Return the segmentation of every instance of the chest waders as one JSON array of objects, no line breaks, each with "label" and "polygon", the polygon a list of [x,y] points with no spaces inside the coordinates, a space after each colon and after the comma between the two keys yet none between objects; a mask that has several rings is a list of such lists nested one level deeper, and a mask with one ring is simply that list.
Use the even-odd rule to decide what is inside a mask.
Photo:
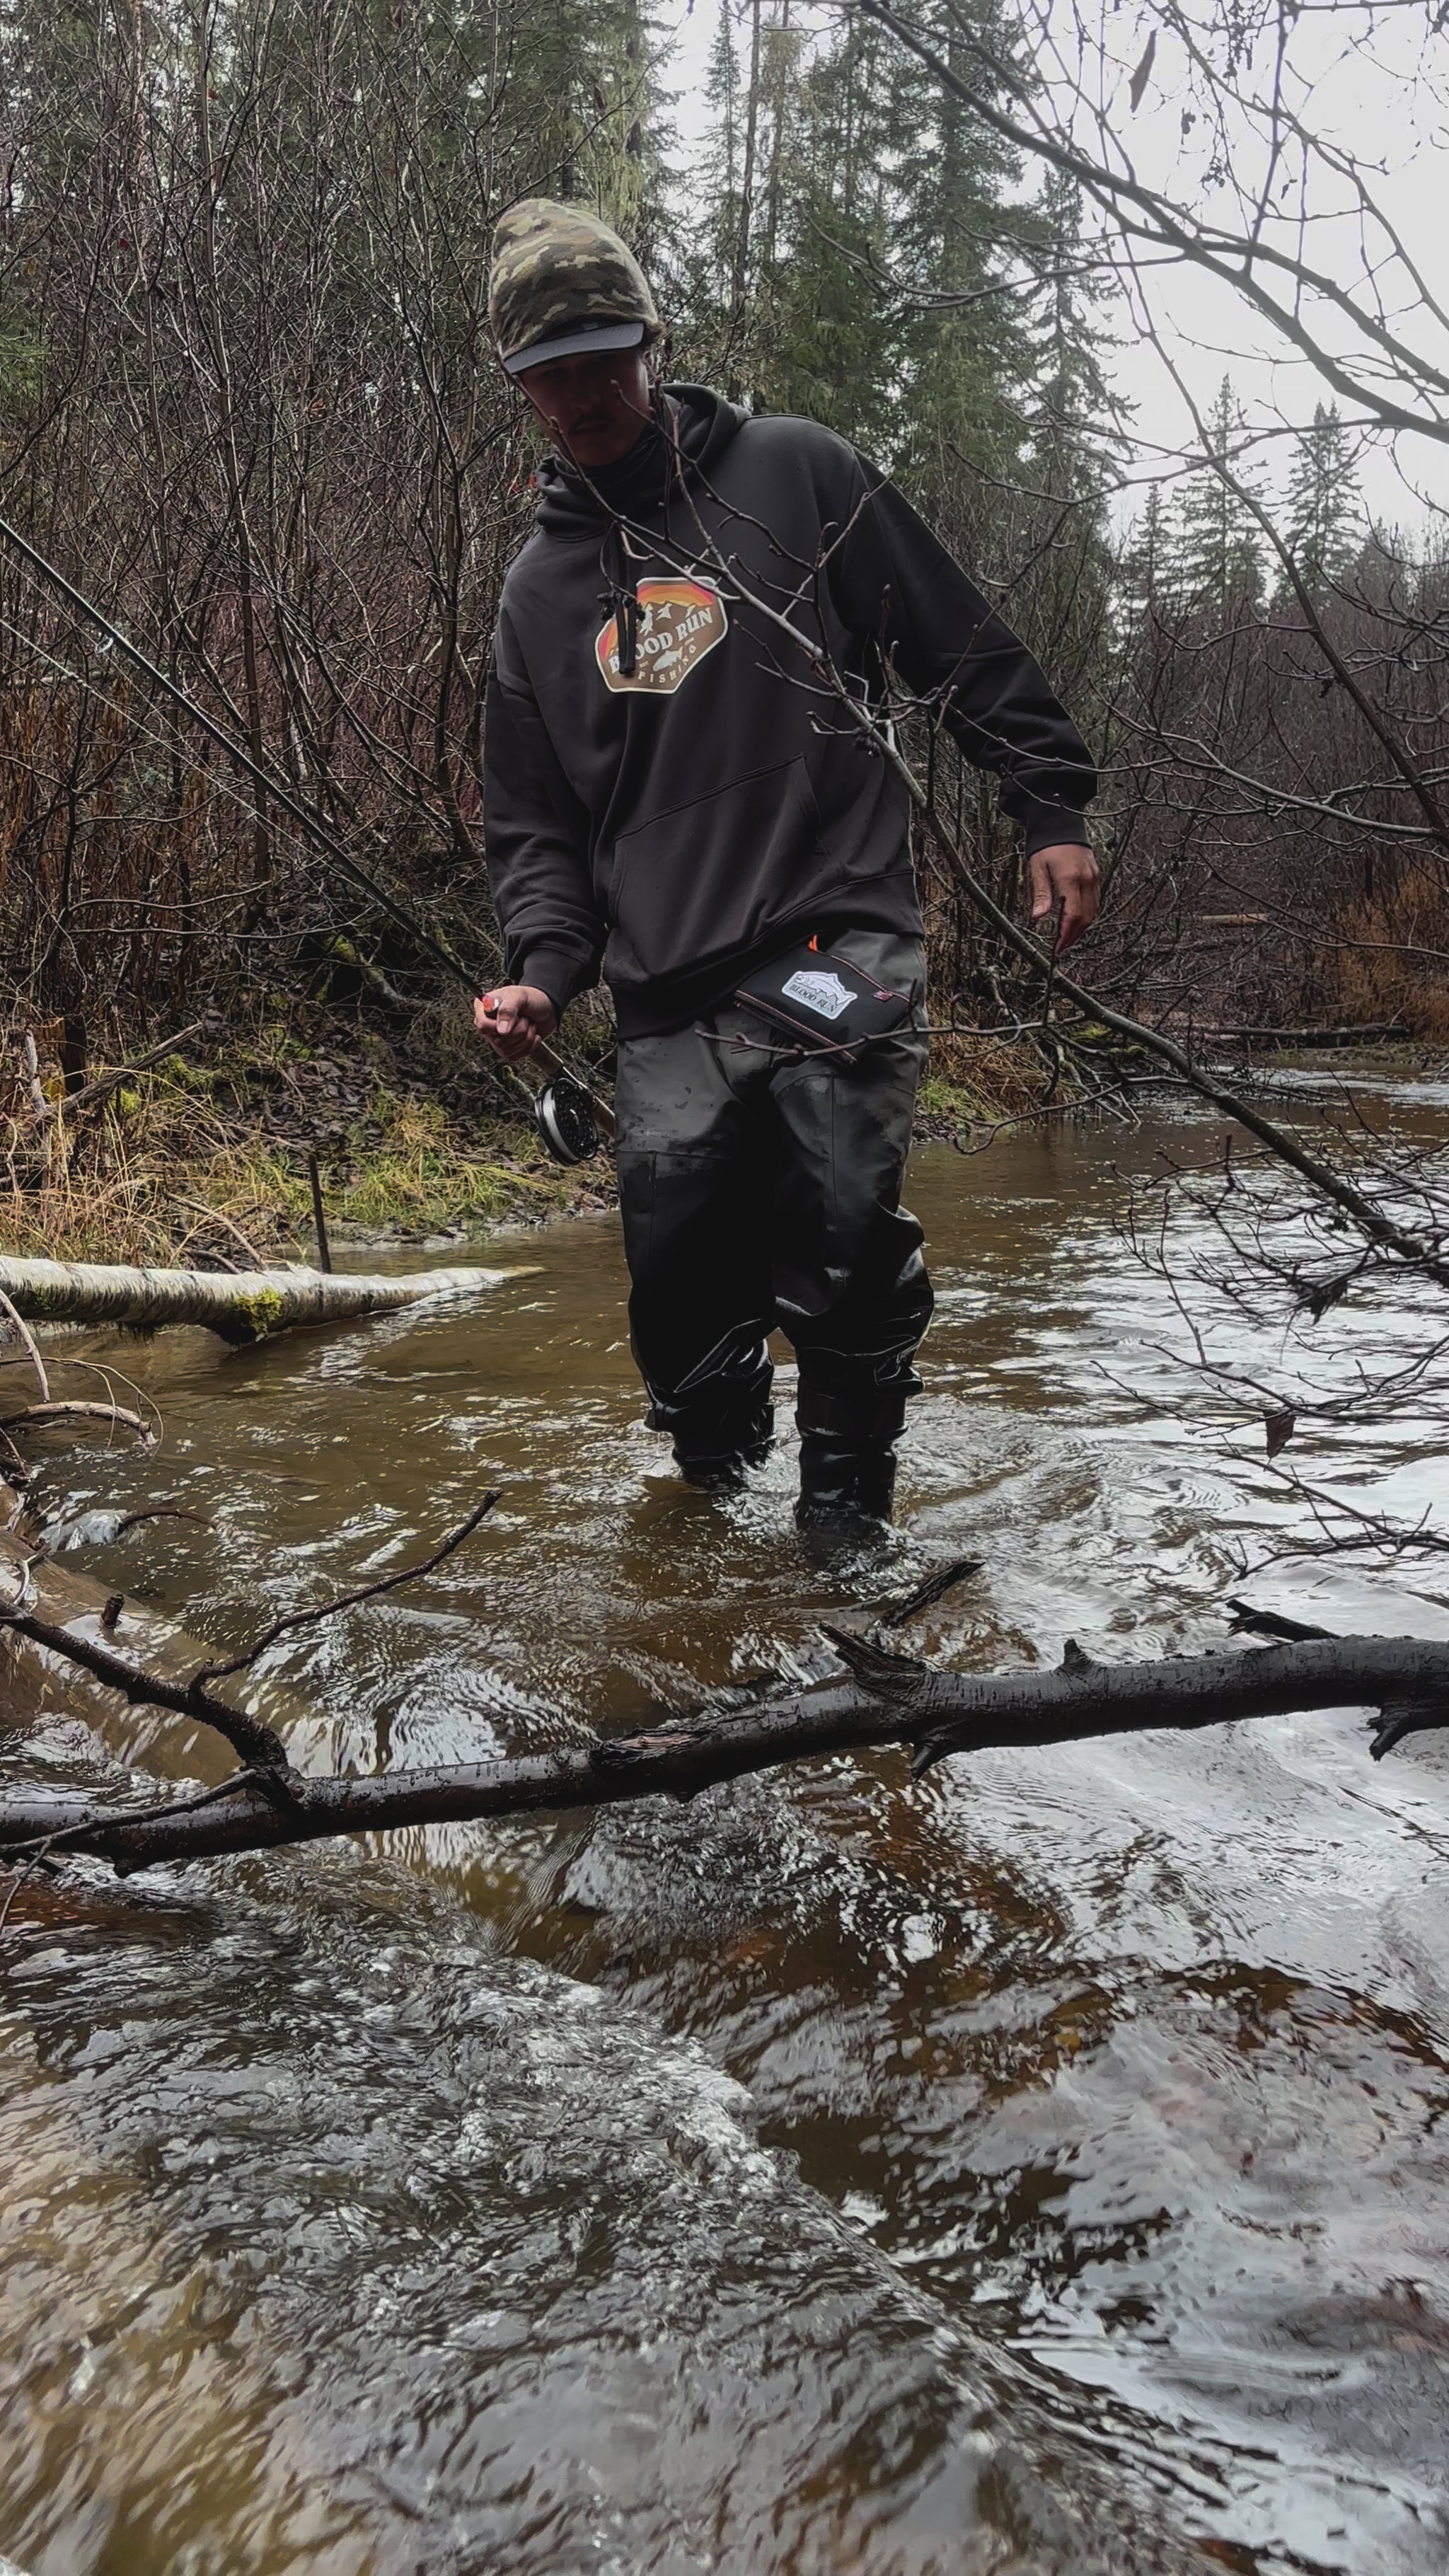
[{"label": "chest waders", "polygon": [[[621,1206],[631,1280],[630,1339],[650,1397],[650,1426],[668,1434],[685,1479],[711,1489],[734,1487],[767,1453],[774,1431],[768,1334],[777,1326],[793,1345],[799,1370],[796,1421],[801,1437],[801,1521],[888,1517],[906,1402],[921,1389],[913,1361],[933,1308],[919,1225],[899,1199],[926,1039],[909,1023],[852,1051],[804,1053],[779,1045],[752,1010],[734,1003],[685,1030],[621,1041],[615,1097]],[[893,933],[853,931],[829,943],[885,987],[923,989],[922,943]]]}]

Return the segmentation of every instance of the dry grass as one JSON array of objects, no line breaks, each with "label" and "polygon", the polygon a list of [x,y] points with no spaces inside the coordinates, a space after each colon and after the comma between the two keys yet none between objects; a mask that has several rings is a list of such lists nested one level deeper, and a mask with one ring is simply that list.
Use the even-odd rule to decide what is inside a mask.
[{"label": "dry grass", "polygon": [[[11,1253],[74,1260],[246,1268],[274,1260],[312,1257],[314,1242],[306,1152],[258,1114],[249,1097],[251,1077],[260,1081],[264,1102],[274,1096],[278,1049],[274,1044],[210,1070],[177,1055],[119,1088],[104,1105],[70,1125],[61,1106],[40,1156],[25,1121],[12,1122],[9,1164],[0,1163],[0,1247]],[[550,1164],[527,1125],[454,1120],[437,1101],[400,1094],[364,1069],[358,1111],[324,1143],[320,1158],[328,1228],[336,1233],[424,1235],[563,1211],[599,1188],[586,1167],[577,1177]]]},{"label": "dry grass", "polygon": [[977,1031],[932,1038],[929,1066],[920,1091],[917,1116],[925,1127],[970,1125],[1021,1116],[1037,1105],[1047,1085],[1047,1068],[1039,1051],[1032,1045]]},{"label": "dry grass", "polygon": [[1344,914],[1339,924],[1343,943],[1327,949],[1318,967],[1330,1014],[1341,1026],[1396,1022],[1407,1036],[1436,1045],[1449,1045],[1449,887],[1437,872],[1419,866],[1405,871],[1389,889],[1363,899]]}]

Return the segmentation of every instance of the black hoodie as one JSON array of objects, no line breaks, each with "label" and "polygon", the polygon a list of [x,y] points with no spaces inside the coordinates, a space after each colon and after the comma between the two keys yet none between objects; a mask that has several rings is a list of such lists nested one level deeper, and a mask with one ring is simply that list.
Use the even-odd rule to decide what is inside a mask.
[{"label": "black hoodie", "polygon": [[750,595],[825,649],[856,695],[880,698],[885,671],[938,709],[970,760],[998,774],[1000,805],[1024,826],[1027,850],[1087,838],[1081,812],[1097,784],[1087,750],[1034,662],[900,495],[833,432],[803,419],[751,416],[709,392],[685,386],[670,397],[679,455],[652,429],[618,466],[584,477],[552,460],[540,469],[536,528],[505,580],[485,717],[485,825],[488,863],[512,980],[542,988],[560,1009],[605,970],[623,1036],[679,1027],[726,996],[744,973],[803,936],[850,926],[919,932],[904,789],[800,651]]}]

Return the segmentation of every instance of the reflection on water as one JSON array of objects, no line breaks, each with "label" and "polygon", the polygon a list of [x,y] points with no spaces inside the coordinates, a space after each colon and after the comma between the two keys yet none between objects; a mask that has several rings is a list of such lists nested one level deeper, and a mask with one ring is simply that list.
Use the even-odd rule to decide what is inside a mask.
[{"label": "reflection on water", "polygon": [[[1438,2569],[1449,2544],[1449,2163],[1449,1743],[1421,1737],[1377,1767],[1350,1712],[952,1762],[913,1789],[894,1754],[732,1784],[689,1805],[398,1837],[385,1861],[313,1856],[24,1897],[8,1931],[4,2107],[10,2175],[0,2411],[0,2544],[38,2576],[84,2571],[863,2569],[873,2576],[998,2567]],[[908,1633],[912,1648],[965,1667],[1057,1656],[1068,1633],[1111,1655],[1224,1642],[1223,1595],[1293,1511],[1253,1442],[1204,1438],[1170,1414],[1172,1307],[1114,1236],[1112,1156],[1147,1169],[1159,1141],[1059,1132],[969,1161],[928,1151],[912,1176],[943,1296],[902,1470],[902,1526],[878,1558],[822,1572],[793,1535],[789,1443],[738,1502],[684,1491],[639,1420],[613,1223],[593,1219],[527,1238],[536,1269],[484,1307],[235,1355],[179,1333],[127,1353],[169,1424],[160,1458],[53,1456],[43,1500],[60,1517],[169,1496],[205,1518],[82,1528],[70,1563],[238,1642],[266,1615],[387,1569],[499,1482],[504,1505],[437,1579],[298,1638],[272,1668],[314,1711],[292,1740],[314,1765],[451,1760],[572,1741],[593,1724],[830,1664],[816,1621],[899,1590],[944,1554],[980,1554],[984,1569]],[[1334,1625],[1449,1633],[1442,1576],[1370,1576],[1331,1562],[1259,1578],[1255,1596]],[[1440,1436],[1429,1419],[1394,1430],[1394,1500],[1417,1509],[1434,1494]],[[1342,1427],[1304,1436],[1309,1468],[1350,1479],[1368,1465]],[[1363,1328],[1382,1347],[1413,1329],[1408,1296]],[[85,1746],[57,1729],[27,1758],[75,1768]]]}]

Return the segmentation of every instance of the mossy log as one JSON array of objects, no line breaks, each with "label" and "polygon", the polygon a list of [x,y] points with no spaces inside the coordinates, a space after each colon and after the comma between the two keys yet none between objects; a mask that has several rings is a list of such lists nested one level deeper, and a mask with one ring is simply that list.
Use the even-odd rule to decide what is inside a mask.
[{"label": "mossy log", "polygon": [[203,1326],[234,1345],[252,1345],[292,1326],[344,1321],[392,1311],[429,1299],[477,1295],[512,1273],[475,1266],[389,1276],[324,1272],[303,1267],[225,1273],[0,1257],[0,1290],[29,1322],[113,1323],[144,1328],[183,1322]]}]

